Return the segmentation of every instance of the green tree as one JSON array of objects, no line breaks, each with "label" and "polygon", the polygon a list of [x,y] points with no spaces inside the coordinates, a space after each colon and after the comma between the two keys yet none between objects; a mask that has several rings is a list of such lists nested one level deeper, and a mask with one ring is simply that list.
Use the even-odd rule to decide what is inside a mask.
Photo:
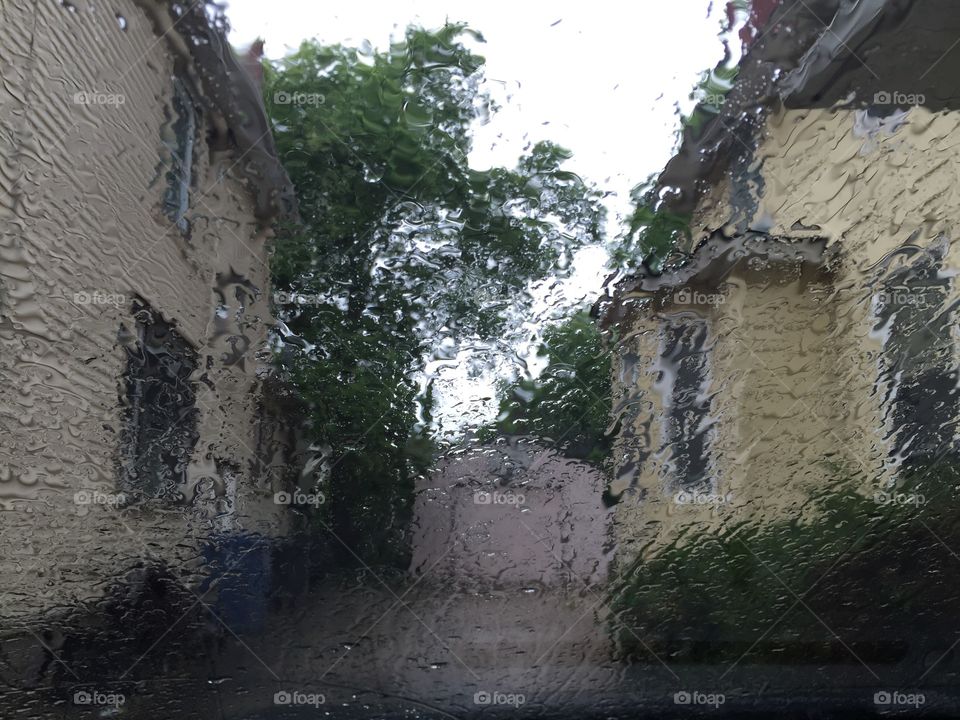
[{"label": "green tree", "polygon": [[[943,618],[954,618],[960,607],[952,578],[955,559],[951,550],[960,540],[960,461],[951,455],[933,464],[922,463],[905,467],[897,487],[869,496],[867,478],[828,463],[837,476],[807,499],[801,517],[770,519],[759,510],[733,517],[719,531],[687,532],[649,557],[641,557],[616,570],[611,595],[615,619],[612,628],[621,655],[650,660],[650,651],[684,662],[822,663],[848,660],[846,643],[869,663],[896,650],[897,646],[929,648],[944,631]],[[888,501],[895,496],[907,499],[903,504]]]},{"label": "green tree", "polygon": [[698,102],[689,116],[681,116],[680,138],[684,137],[683,132],[689,129],[693,138],[699,138],[708,122],[718,115],[726,98],[739,72],[739,66],[728,67],[723,61],[715,69],[702,71],[700,79],[689,97]]},{"label": "green tree", "polygon": [[404,39],[382,53],[309,42],[265,73],[265,97],[280,156],[296,187],[302,224],[280,229],[271,266],[274,286],[286,301],[277,311],[300,347],[288,343],[280,360],[296,390],[309,403],[315,443],[329,448],[328,507],[323,518],[351,550],[370,562],[405,563],[405,537],[414,479],[429,463],[430,393],[419,393],[418,375],[425,355],[436,348],[438,331],[489,338],[502,330],[512,307],[532,279],[561,272],[579,246],[599,240],[604,216],[598,191],[561,166],[571,155],[548,141],[532,146],[514,169],[473,170],[468,164],[472,126],[497,109],[480,87],[482,59],[463,43],[483,38],[461,25],[448,25],[438,31],[409,28]]},{"label": "green tree", "polygon": [[638,272],[643,264],[652,272],[660,272],[665,261],[673,249],[691,237],[689,216],[671,212],[660,199],[655,177],[633,188],[631,193],[634,209],[627,221],[627,229],[610,250],[610,266],[629,273]]},{"label": "green tree", "polygon": [[570,456],[600,462],[607,458],[613,436],[606,431],[610,420],[611,392],[611,364],[609,350],[605,347],[598,327],[587,313],[578,313],[559,324],[546,329],[538,354],[548,357],[548,364],[536,379],[525,379],[504,390],[496,430],[505,434],[535,435],[553,441]]}]

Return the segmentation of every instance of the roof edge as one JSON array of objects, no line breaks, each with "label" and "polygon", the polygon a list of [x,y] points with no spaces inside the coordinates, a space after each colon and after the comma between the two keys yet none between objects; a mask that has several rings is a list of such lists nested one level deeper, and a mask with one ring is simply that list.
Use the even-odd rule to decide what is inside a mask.
[{"label": "roof edge", "polygon": [[155,34],[166,41],[177,66],[190,79],[194,90],[207,107],[217,139],[224,148],[234,145],[237,152],[237,165],[247,181],[255,202],[254,214],[258,221],[267,225],[276,220],[295,220],[299,218],[294,187],[278,157],[261,92],[258,86],[242,67],[226,37],[229,26],[220,6],[208,0],[187,5],[173,0],[134,0],[152,22]]}]

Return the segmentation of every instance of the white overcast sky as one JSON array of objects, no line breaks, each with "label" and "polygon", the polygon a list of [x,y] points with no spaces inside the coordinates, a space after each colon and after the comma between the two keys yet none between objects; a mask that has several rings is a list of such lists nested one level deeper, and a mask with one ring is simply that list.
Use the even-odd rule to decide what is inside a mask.
[{"label": "white overcast sky", "polygon": [[[575,153],[566,168],[617,194],[607,204],[612,213],[608,236],[618,234],[617,214],[627,212],[629,189],[662,168],[673,152],[678,121],[675,104],[690,110],[689,94],[701,73],[723,59],[723,47],[718,35],[725,2],[704,0],[584,0],[443,2],[439,0],[387,0],[328,3],[317,0],[228,0],[227,14],[232,26],[231,42],[239,48],[262,36],[268,59],[279,59],[307,39],[358,46],[365,41],[382,50],[411,23],[434,29],[448,22],[463,22],[482,33],[486,42],[475,49],[486,58],[487,89],[502,107],[488,125],[477,128],[470,164],[479,169],[495,165],[512,167],[527,144],[548,138]],[[595,247],[582,250],[574,260],[572,277],[560,283],[547,281],[532,289],[532,315],[510,347],[488,352],[460,345],[453,362],[427,363],[429,375],[435,376],[436,418],[442,433],[489,420],[496,414],[495,383],[518,369],[516,357],[523,357],[527,371],[537,375],[545,359],[534,356],[544,319],[595,299],[606,275],[604,250]]]},{"label": "white overcast sky", "polygon": [[670,156],[678,121],[673,103],[679,101],[689,108],[687,97],[701,71],[714,66],[724,56],[718,33],[725,2],[715,0],[709,17],[710,0],[611,0],[538,2],[531,0],[478,0],[474,2],[443,2],[439,0],[387,0],[328,3],[317,0],[228,0],[227,14],[233,28],[231,42],[241,47],[259,36],[266,39],[266,56],[276,60],[312,36],[325,43],[361,44],[364,40],[381,49],[413,22],[432,29],[447,21],[464,22],[483,34],[487,42],[477,48],[487,61],[485,72],[491,91],[503,107],[488,126],[478,129],[471,165],[480,168],[494,164],[512,166],[526,143],[550,138],[576,153],[567,168],[619,194],[611,209],[625,209],[628,189],[661,169]]}]

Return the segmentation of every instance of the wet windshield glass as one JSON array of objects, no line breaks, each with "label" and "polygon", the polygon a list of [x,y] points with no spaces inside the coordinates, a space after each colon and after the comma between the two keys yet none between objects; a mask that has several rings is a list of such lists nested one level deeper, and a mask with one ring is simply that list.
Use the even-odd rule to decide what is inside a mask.
[{"label": "wet windshield glass", "polygon": [[960,9],[942,0],[686,0],[676,3],[371,3],[335,6],[300,0],[181,3],[177,0],[9,0],[0,5],[0,672],[0,718],[417,718],[860,717],[960,715],[960,430],[959,250],[952,237],[960,129]]}]

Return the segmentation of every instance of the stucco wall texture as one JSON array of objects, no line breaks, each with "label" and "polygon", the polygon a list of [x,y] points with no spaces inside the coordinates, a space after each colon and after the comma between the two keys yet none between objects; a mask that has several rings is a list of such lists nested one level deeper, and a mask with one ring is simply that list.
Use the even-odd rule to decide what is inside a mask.
[{"label": "stucco wall texture", "polygon": [[[186,578],[201,539],[214,530],[265,532],[277,529],[269,478],[255,477],[257,374],[270,320],[267,298],[266,233],[256,227],[249,190],[238,176],[235,152],[209,148],[201,110],[194,132],[186,234],[164,212],[174,120],[174,61],[142,11],[129,0],[70,2],[6,0],[0,7],[0,66],[0,370],[0,613],[18,615],[93,598],[103,591],[102,583],[139,558],[161,559]],[[146,303],[192,346],[199,362],[195,374],[198,437],[179,502],[148,502],[128,508],[95,503],[78,504],[74,495],[83,490],[117,494],[127,352],[118,337],[125,328],[128,344],[136,324],[131,312],[135,299]]]},{"label": "stucco wall texture", "polygon": [[[615,411],[626,419],[616,452],[617,468],[611,489],[621,497],[614,524],[622,558],[630,559],[699,529],[732,529],[743,521],[803,517],[811,511],[811,498],[848,479],[865,495],[893,487],[903,455],[897,448],[896,377],[885,371],[890,327],[880,318],[879,307],[898,288],[904,273],[933,258],[938,269],[932,282],[945,289],[929,307],[930,296],[895,298],[908,319],[915,299],[922,311],[896,332],[913,332],[923,346],[933,342],[921,336],[927,323],[952,337],[952,351],[935,359],[947,373],[958,366],[957,282],[960,254],[952,226],[960,208],[958,114],[915,107],[880,120],[863,110],[782,109],[771,114],[742,173],[732,169],[702,197],[693,216],[694,241],[721,244],[751,230],[789,256],[793,244],[825,239],[824,258],[811,269],[798,261],[777,263],[754,258],[718,267],[713,284],[663,288],[667,302],[634,292],[636,308],[617,348],[614,381],[618,393]],[[669,322],[707,327],[702,352],[706,368],[700,399],[710,405],[700,430],[709,434],[709,484],[700,488],[704,501],[677,502],[678,485],[671,459],[683,449],[668,442],[672,380],[671,359],[664,355],[664,328]]]}]

